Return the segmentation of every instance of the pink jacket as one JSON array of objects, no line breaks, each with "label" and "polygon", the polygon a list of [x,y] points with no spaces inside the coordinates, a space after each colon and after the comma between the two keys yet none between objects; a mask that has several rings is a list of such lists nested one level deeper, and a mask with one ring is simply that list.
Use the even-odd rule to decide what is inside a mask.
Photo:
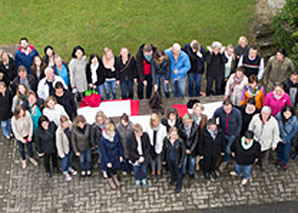
[{"label": "pink jacket", "polygon": [[278,100],[274,97],[273,92],[271,92],[267,94],[265,99],[264,106],[269,106],[271,109],[271,115],[275,116],[274,117],[281,111],[284,106],[292,106],[291,101],[289,96],[285,91],[282,98]]}]

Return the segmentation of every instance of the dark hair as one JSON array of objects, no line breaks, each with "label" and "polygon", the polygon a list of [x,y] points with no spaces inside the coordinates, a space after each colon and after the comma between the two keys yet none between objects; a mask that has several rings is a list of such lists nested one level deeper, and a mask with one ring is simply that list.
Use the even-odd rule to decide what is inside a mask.
[{"label": "dark hair", "polygon": [[252,97],[248,99],[247,104],[257,105],[256,104],[256,102],[254,97]]},{"label": "dark hair", "polygon": [[259,49],[255,46],[251,46],[250,49],[254,50],[258,50]]},{"label": "dark hair", "polygon": [[237,67],[236,70],[237,71],[243,72],[244,73],[245,72],[245,68],[242,66],[241,67]]},{"label": "dark hair", "polygon": [[230,99],[225,99],[223,102],[223,104],[224,106],[233,105]]},{"label": "dark hair", "polygon": [[250,75],[248,79],[248,83],[251,83],[249,84],[256,82],[258,84],[259,83],[258,79],[256,75]]},{"label": "dark hair", "polygon": [[216,125],[216,119],[214,118],[210,118],[207,123],[207,125]]},{"label": "dark hair", "polygon": [[174,108],[169,108],[166,113],[166,118],[169,119],[169,116],[172,114],[176,114],[176,119],[180,118],[179,117],[179,115],[176,109]]},{"label": "dark hair", "polygon": [[51,49],[53,52],[53,56],[54,54],[54,49],[51,45],[47,45],[44,49],[44,53],[46,56],[47,54],[46,55],[47,50],[47,49]]},{"label": "dark hair", "polygon": [[55,89],[64,88],[63,84],[61,83],[63,82],[58,81],[57,83],[56,81],[55,88]]},{"label": "dark hair", "polygon": [[298,71],[293,70],[291,73],[291,75],[298,75]]},{"label": "dark hair", "polygon": [[254,135],[254,132],[250,130],[248,130],[244,133],[244,137],[247,139],[253,139]]},{"label": "dark hair", "polygon": [[26,110],[24,106],[22,105],[17,105],[14,110],[14,113],[13,113],[15,117],[16,121],[17,120],[21,117],[19,117],[19,113],[22,111],[24,111],[25,114],[26,112]]},{"label": "dark hair", "polygon": [[279,82],[275,82],[274,84],[274,88],[275,87],[279,86],[277,87],[283,87],[281,83]]},{"label": "dark hair", "polygon": [[72,58],[77,58],[77,56],[75,55],[77,51],[77,50],[81,50],[83,53],[84,56],[85,54],[85,53],[84,49],[80,46],[79,45],[75,47],[74,48],[72,54]]},{"label": "dark hair", "polygon": [[35,59],[38,58],[39,58],[41,62],[40,69],[40,79],[41,79],[45,76],[44,71],[46,67],[46,64],[44,64],[42,58],[39,56],[35,56],[33,60],[33,64],[31,69],[33,70],[33,73],[32,73],[36,80],[37,80],[37,67],[35,63]]},{"label": "dark hair", "polygon": [[280,114],[281,112],[281,118],[283,123],[285,124],[287,120],[286,119],[284,116],[284,112],[289,111],[290,111],[293,117],[295,114],[294,108],[291,106],[284,106],[281,111]]},{"label": "dark hair", "polygon": [[164,56],[164,60],[166,60],[168,57],[163,50],[161,50],[157,49],[154,54],[153,56],[154,58],[154,62],[157,64],[159,64],[163,62],[158,59],[163,56]]},{"label": "dark hair", "polygon": [[278,48],[277,51],[278,52],[282,54],[282,55],[286,57],[287,55],[286,50],[283,48]]},{"label": "dark hair", "polygon": [[120,121],[123,120],[126,122],[129,122],[129,118],[127,114],[125,113],[123,113],[120,118]]},{"label": "dark hair", "polygon": [[47,116],[43,115],[39,118],[38,122],[38,126],[42,128],[42,129],[44,128],[40,125],[44,122],[50,122]]},{"label": "dark hair", "polygon": [[26,40],[24,41],[28,42],[28,39],[25,37],[21,37],[23,38],[20,38],[19,42],[21,43],[22,40]]},{"label": "dark hair", "polygon": [[150,44],[145,44],[143,48],[143,51],[146,52],[150,52],[154,49],[152,49],[152,45]]},{"label": "dark hair", "polygon": [[95,56],[98,60],[99,62],[99,56],[95,53],[94,53],[90,55],[89,64],[93,63],[92,62],[92,60]]},{"label": "dark hair", "polygon": [[17,70],[18,73],[23,72],[27,72],[27,70],[25,66],[21,65],[20,65]]}]

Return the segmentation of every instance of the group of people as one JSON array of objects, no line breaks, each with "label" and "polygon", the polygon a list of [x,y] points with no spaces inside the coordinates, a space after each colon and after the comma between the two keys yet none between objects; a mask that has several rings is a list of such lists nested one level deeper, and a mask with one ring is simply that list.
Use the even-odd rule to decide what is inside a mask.
[{"label": "group of people", "polygon": [[[62,61],[62,57],[54,52],[53,46],[46,46],[44,50],[45,56],[41,58],[34,46],[29,46],[26,38],[20,38],[20,46],[13,59],[9,53],[5,51],[1,54],[0,73],[0,117],[3,134],[8,139],[15,138],[19,147],[22,169],[27,167],[25,146],[28,152],[29,160],[34,166],[38,165],[33,154],[34,144],[39,156],[43,156],[44,166],[48,177],[52,177],[53,172],[59,173],[58,156],[61,160],[61,167],[65,180],[69,181],[78,173],[72,166],[72,154],[80,158],[80,173],[82,177],[92,176],[91,152],[96,151],[99,157],[100,167],[111,188],[115,189],[121,185],[116,172],[121,168],[124,174],[133,171],[136,187],[147,186],[147,168],[150,164],[152,178],[159,180],[164,164],[171,174],[170,185],[176,184],[176,191],[181,192],[183,178],[188,171],[190,180],[195,179],[195,172],[202,165],[205,180],[218,179],[217,165],[222,155],[222,161],[219,167],[220,172],[224,171],[231,157],[235,157],[235,171],[231,171],[231,175],[240,176],[243,170],[243,186],[247,183],[252,167],[259,160],[263,172],[268,168],[270,152],[277,149],[277,159],[276,166],[287,172],[292,145],[297,133],[298,125],[294,107],[298,104],[298,73],[283,49],[278,49],[276,55],[272,56],[265,68],[263,59],[258,55],[256,47],[249,47],[245,37],[240,37],[238,46],[234,49],[231,44],[224,48],[220,42],[214,42],[206,50],[195,40],[182,47],[176,43],[170,48],[163,51],[150,44],[142,45],[134,58],[125,47],[121,48],[119,57],[115,56],[110,48],[105,47],[101,58],[96,54],[92,54],[88,64],[84,49],[78,46],[73,49],[72,58],[69,64]],[[161,94],[162,86],[166,98],[170,98],[169,83],[174,97],[184,97],[187,78],[189,86],[188,91],[191,97],[201,95],[201,79],[205,69],[206,62],[207,95],[225,95],[223,105],[215,111],[213,117],[208,119],[201,103],[193,104],[192,113],[187,113],[181,119],[174,108],[168,109],[165,117],[161,118],[159,114],[152,114],[148,125],[133,124],[125,113],[121,116],[120,122],[116,124],[101,111],[97,113],[93,124],[88,124],[83,116],[77,114],[76,101],[80,101],[88,88],[97,90],[102,97],[116,99],[116,87],[120,85],[123,99],[133,98],[133,84],[138,81],[138,99],[144,98],[144,87],[146,98],[150,98],[153,89]],[[260,83],[263,78],[268,94]],[[287,72],[292,74],[286,79]],[[215,92],[212,88],[215,80]],[[296,149],[294,158],[298,152]]]}]

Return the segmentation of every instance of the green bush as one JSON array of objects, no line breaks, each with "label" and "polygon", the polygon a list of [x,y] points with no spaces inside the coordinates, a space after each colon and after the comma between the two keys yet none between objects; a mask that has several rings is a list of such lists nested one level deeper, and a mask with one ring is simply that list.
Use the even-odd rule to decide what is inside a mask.
[{"label": "green bush", "polygon": [[295,65],[296,69],[298,69],[298,0],[287,0],[286,4],[285,4],[284,8],[282,8],[279,14],[274,17],[273,18],[272,24],[272,28],[274,32],[274,37],[275,43],[277,46],[285,48],[287,51],[289,56],[293,61]]}]

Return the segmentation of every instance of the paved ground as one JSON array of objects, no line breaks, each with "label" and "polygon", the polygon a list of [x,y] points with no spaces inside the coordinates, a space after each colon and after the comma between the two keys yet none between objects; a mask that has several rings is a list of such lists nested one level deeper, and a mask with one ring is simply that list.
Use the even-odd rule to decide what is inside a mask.
[{"label": "paved ground", "polygon": [[[94,159],[93,177],[84,179],[76,177],[70,182],[65,182],[61,174],[55,174],[52,179],[46,177],[42,163],[42,159],[39,159],[40,165],[36,168],[29,164],[27,170],[22,170],[20,164],[19,156],[16,144],[12,141],[6,141],[1,135],[0,140],[0,161],[1,165],[0,170],[1,174],[0,179],[0,212],[88,212],[149,212],[172,211],[190,211],[195,212],[199,210],[208,209],[202,212],[237,212],[245,210],[245,212],[264,212],[271,208],[270,212],[297,212],[298,192],[298,161],[290,161],[289,171],[285,173],[281,170],[277,170],[273,165],[267,173],[261,173],[258,166],[253,168],[252,178],[246,187],[240,186],[241,179],[230,177],[229,173],[234,167],[232,162],[225,172],[221,174],[219,180],[212,182],[207,182],[203,179],[201,171],[197,172],[195,181],[189,186],[188,176],[185,178],[183,188],[181,194],[175,194],[175,188],[169,185],[169,176],[165,170],[162,178],[157,182],[153,182],[149,179],[149,186],[145,189],[134,189],[134,180],[132,176],[120,176],[123,184],[120,189],[114,191],[110,189],[100,173]],[[253,205],[267,204],[292,201],[289,203],[255,206]],[[78,161],[75,157],[74,162],[75,167],[78,168]]]}]

